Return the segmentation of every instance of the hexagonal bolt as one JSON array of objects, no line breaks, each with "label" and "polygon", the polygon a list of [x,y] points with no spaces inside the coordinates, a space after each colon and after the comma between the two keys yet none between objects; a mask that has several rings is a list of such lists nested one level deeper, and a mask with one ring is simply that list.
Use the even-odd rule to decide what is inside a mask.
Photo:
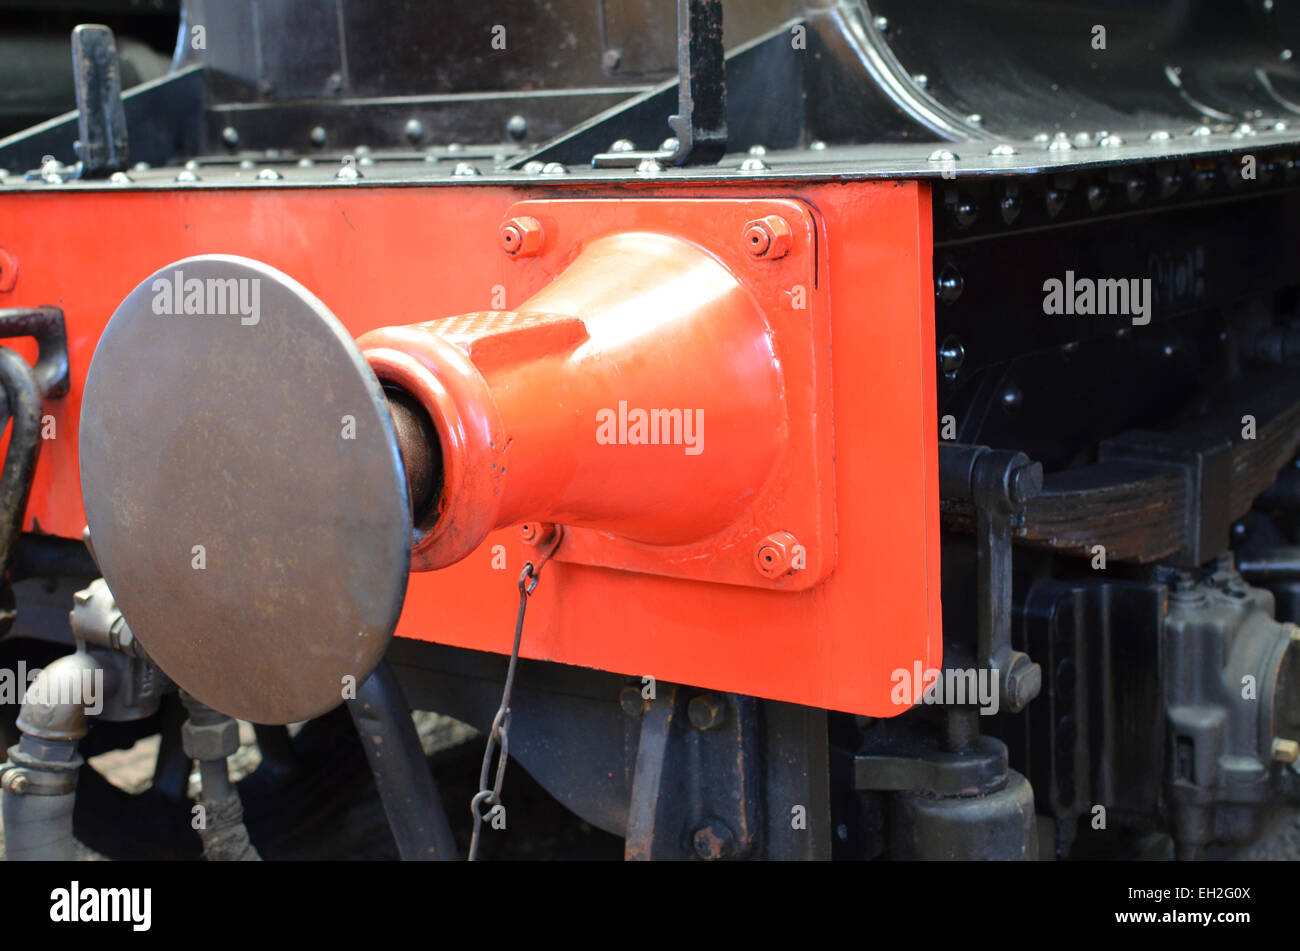
[{"label": "hexagonal bolt", "polygon": [[716,694],[709,693],[700,695],[691,699],[687,708],[688,719],[692,726],[701,731],[712,729],[720,725],[726,717],[726,702],[722,697]]},{"label": "hexagonal bolt", "polygon": [[527,522],[520,525],[520,536],[522,541],[528,544],[545,545],[554,537],[556,530],[555,524],[548,522]]},{"label": "hexagonal bolt", "polygon": [[536,255],[540,252],[544,241],[544,234],[540,223],[536,218],[524,216],[510,219],[502,225],[499,232],[502,247],[507,253],[517,257]]},{"label": "hexagonal bolt", "polygon": [[1004,695],[1003,701],[1011,713],[1019,712],[1040,693],[1042,684],[1042,670],[1039,664],[1035,663],[1024,653],[1015,653],[1012,658],[1002,682]]},{"label": "hexagonal bolt", "polygon": [[693,846],[698,856],[707,861],[716,861],[734,854],[736,846],[734,834],[726,824],[714,818],[705,826],[697,830],[693,836]]},{"label": "hexagonal bolt", "polygon": [[212,761],[224,759],[232,755],[239,749],[238,724],[233,718],[223,718],[215,722],[198,724],[191,719],[182,724],[182,750],[188,758],[204,761]]},{"label": "hexagonal bolt", "polygon": [[1300,744],[1296,740],[1281,738],[1274,738],[1271,747],[1271,754],[1274,761],[1287,764],[1295,763],[1300,757]]},{"label": "hexagonal bolt", "polygon": [[768,535],[756,545],[754,555],[755,566],[761,575],[773,579],[781,577],[793,570],[795,550],[798,546],[797,539],[789,531],[777,531]]},{"label": "hexagonal bolt", "polygon": [[646,712],[647,702],[642,696],[641,687],[634,685],[626,685],[620,692],[619,699],[620,705],[625,714],[631,717],[640,717]]},{"label": "hexagonal bolt", "polygon": [[769,215],[762,218],[747,222],[742,229],[742,242],[747,251],[754,257],[767,260],[775,260],[787,255],[793,243],[793,234],[789,224],[784,218],[776,215]]}]

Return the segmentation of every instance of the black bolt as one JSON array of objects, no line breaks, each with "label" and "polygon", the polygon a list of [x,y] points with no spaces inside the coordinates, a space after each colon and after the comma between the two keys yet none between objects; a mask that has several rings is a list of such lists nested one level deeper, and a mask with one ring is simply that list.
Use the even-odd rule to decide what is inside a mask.
[{"label": "black bolt", "polygon": [[405,123],[403,131],[404,136],[410,143],[415,144],[419,143],[425,137],[425,129],[422,122],[416,118],[411,118]]},{"label": "black bolt", "polygon": [[1145,194],[1147,186],[1145,180],[1139,177],[1134,177],[1128,181],[1125,188],[1127,200],[1132,204],[1138,204],[1143,198]]},{"label": "black bolt", "polygon": [[1022,392],[1013,384],[1009,384],[1003,392],[1001,396],[1001,401],[1005,411],[1012,412],[1019,409],[1023,400]]},{"label": "black bolt", "polygon": [[238,145],[240,139],[239,134],[235,128],[231,126],[226,126],[222,132],[222,140],[228,147],[233,148]]},{"label": "black bolt", "polygon": [[1021,710],[1041,692],[1042,672],[1040,665],[1033,662],[1025,655],[1020,655],[1014,659],[1006,675],[1004,682],[1007,702],[1011,712],[1017,712]]},{"label": "black bolt", "polygon": [[945,303],[952,303],[960,297],[964,289],[964,279],[954,263],[949,262],[944,264],[936,280],[936,296]]},{"label": "black bolt", "polygon": [[978,216],[978,207],[970,198],[961,198],[952,206],[952,211],[955,222],[961,228],[968,228],[975,222]]},{"label": "black bolt", "polygon": [[604,52],[602,62],[605,68],[610,71],[615,71],[621,66],[621,51],[618,49],[609,49]]},{"label": "black bolt", "polygon": [[641,688],[635,685],[628,685],[621,690],[619,698],[620,704],[624,712],[630,717],[639,717],[643,715],[646,703],[642,696]]},{"label": "black bolt", "polygon": [[1105,204],[1108,197],[1108,191],[1103,185],[1097,184],[1092,184],[1087,190],[1087,198],[1090,209],[1094,211],[1100,210]]},{"label": "black bolt", "polygon": [[1009,494],[1012,502],[1018,505],[1022,505],[1041,494],[1043,483],[1043,473],[1041,463],[1034,462],[1020,467],[1010,472],[1009,485]]},{"label": "black bolt", "polygon": [[523,140],[527,133],[527,120],[521,115],[516,114],[510,117],[507,122],[506,129],[508,136],[515,141],[519,141]]},{"label": "black bolt", "polygon": [[1007,186],[1000,203],[1001,216],[1006,224],[1011,224],[1020,214],[1022,207],[1022,200],[1016,186]]},{"label": "black bolt", "polygon": [[954,379],[964,362],[965,356],[964,348],[960,341],[955,337],[950,336],[944,340],[938,352],[940,370],[949,380]]},{"label": "black bolt", "polygon": [[310,140],[312,144],[318,147],[322,147],[326,144],[327,138],[326,130],[321,126],[314,126],[309,134]]},{"label": "black bolt", "polygon": [[726,824],[714,818],[705,826],[694,832],[693,843],[697,855],[708,862],[725,858],[735,852],[735,837]]},{"label": "black bolt", "polygon": [[688,718],[693,727],[699,730],[707,730],[717,727],[725,717],[726,710],[725,701],[716,694],[704,694],[692,698],[688,705]]},{"label": "black bolt", "polygon": [[1053,188],[1045,191],[1045,207],[1049,217],[1054,217],[1059,214],[1066,202],[1066,196],[1065,192],[1059,189]]}]

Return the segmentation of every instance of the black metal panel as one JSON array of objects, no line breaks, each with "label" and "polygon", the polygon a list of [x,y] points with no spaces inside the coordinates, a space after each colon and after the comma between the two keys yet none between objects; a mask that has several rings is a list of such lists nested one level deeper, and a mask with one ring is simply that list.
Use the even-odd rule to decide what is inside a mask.
[{"label": "black metal panel", "polygon": [[[307,96],[377,97],[625,85],[635,87],[668,75],[658,64],[661,49],[675,49],[676,17],[671,4],[656,0],[623,0],[613,5],[595,0],[531,0],[525,3],[465,3],[458,0],[258,0],[236,4],[223,0],[185,0],[184,17],[187,26],[203,25],[212,41],[205,49],[181,48],[184,63],[201,63],[238,80],[255,94],[275,101]],[[792,14],[798,5],[794,0],[733,0],[726,4],[726,39],[729,47],[738,47]],[[241,37],[240,43],[215,42],[215,37]]]},{"label": "black metal panel", "polygon": [[1007,740],[1013,767],[1022,770],[1034,785],[1039,812],[1058,820],[1058,847],[1064,852],[1073,840],[1075,825],[1081,815],[1091,819],[1093,806],[1104,805],[1110,828],[1147,821],[1156,814],[1162,785],[1161,763],[1164,749],[1164,704],[1157,683],[1165,592],[1163,585],[1100,579],[1073,581],[1042,580],[1032,586],[1016,611],[1025,649],[1041,662],[1046,673],[1043,695],[1017,719],[991,718],[990,731]]},{"label": "black metal panel", "polygon": [[[642,699],[643,683],[621,675],[521,659],[511,705],[510,756],[571,811],[593,825],[628,839],[628,857],[825,858],[831,845],[826,711],[728,694],[718,694],[661,682],[655,685],[655,699]],[[499,702],[507,657],[398,638],[387,654],[414,708],[436,710],[487,731]]]},{"label": "black metal panel", "polygon": [[[960,342],[964,355],[960,371],[940,385],[940,413],[955,415],[960,441],[1021,449],[1053,470],[1069,464],[1105,437],[1133,427],[1154,426],[1199,391],[1225,379],[1232,368],[1227,337],[1240,332],[1228,314],[1248,298],[1269,295],[1296,282],[1292,264],[1300,255],[1300,193],[1288,191],[1253,200],[1177,208],[1144,215],[1120,215],[1044,230],[1034,229],[966,241],[949,240],[935,247],[935,272],[940,280],[960,275],[961,290],[954,300],[936,302],[937,340]],[[1044,281],[1064,278],[1067,267],[1080,278],[1108,277],[1152,280],[1151,323],[1136,327],[1128,316],[1069,316],[1044,314]],[[1026,198],[1043,195],[1041,186],[1024,188]],[[1061,392],[1072,397],[1063,406]]]},{"label": "black metal panel", "polygon": [[[159,165],[199,153],[202,147],[202,125],[205,94],[202,68],[186,69],[128,91],[122,98],[133,160]],[[68,165],[77,161],[72,144],[77,140],[78,113],[71,112],[13,136],[0,140],[0,166],[16,173],[38,167],[43,157],[49,155]]]},{"label": "black metal panel", "polygon": [[[791,148],[799,144],[802,134],[803,102],[798,80],[803,68],[802,52],[791,48],[789,25],[783,25],[764,37],[729,53],[726,61],[728,151],[742,150],[759,143],[767,148]],[[594,155],[608,150],[613,141],[626,138],[638,149],[653,150],[672,133],[667,118],[678,110],[678,84],[674,78],[572,128],[560,136],[512,160],[509,167],[518,169],[533,161],[588,165]]]},{"label": "black metal panel", "polygon": [[1243,121],[1288,110],[1269,89],[1292,91],[1300,80],[1300,67],[1281,52],[1300,41],[1300,21],[1293,6],[1281,3],[1242,3],[1229,6],[1215,0],[1197,0],[1176,4],[1155,0],[1124,0],[1120,2],[1051,3],[1004,0],[937,4],[902,0],[870,0],[870,16],[885,18],[885,30],[873,26],[908,75],[927,77],[920,95],[932,98],[960,115],[980,115],[980,123],[967,123],[965,138],[978,138],[982,129],[1015,139],[1063,130],[1069,133],[1164,128],[1181,132],[1201,121]]}]

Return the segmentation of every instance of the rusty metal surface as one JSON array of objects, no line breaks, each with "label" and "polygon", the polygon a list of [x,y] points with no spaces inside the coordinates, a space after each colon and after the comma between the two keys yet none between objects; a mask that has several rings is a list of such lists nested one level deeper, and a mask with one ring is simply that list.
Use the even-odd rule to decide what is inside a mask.
[{"label": "rusty metal surface", "polygon": [[[87,517],[101,569],[132,629],[153,659],[188,692],[225,714],[260,723],[284,723],[313,717],[341,703],[350,676],[359,687],[380,660],[402,607],[409,564],[412,524],[404,471],[383,392],[342,326],[313,294],[282,273],[257,261],[225,255],[205,255],[176,262],[146,279],[122,302],[100,340],[87,377],[80,430],[81,481]],[[202,314],[159,314],[174,307],[178,271],[184,292],[203,288]],[[238,308],[207,294],[212,281],[246,281]]]}]

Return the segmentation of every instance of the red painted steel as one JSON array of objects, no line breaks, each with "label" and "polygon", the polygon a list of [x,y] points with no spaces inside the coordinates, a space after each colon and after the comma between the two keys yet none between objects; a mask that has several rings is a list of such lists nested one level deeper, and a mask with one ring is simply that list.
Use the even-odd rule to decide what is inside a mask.
[{"label": "red painted steel", "polygon": [[[833,439],[833,468],[804,503],[828,506],[834,565],[825,579],[804,591],[776,591],[556,561],[531,601],[523,655],[877,716],[903,712],[889,700],[892,671],[940,665],[937,456],[929,191],[917,183],[764,184],[758,197],[752,183],[676,189],[660,185],[515,190],[497,187],[326,188],[15,194],[0,199],[0,245],[19,261],[19,277],[12,291],[0,293],[0,306],[54,304],[65,309],[73,393],[51,407],[57,434],[44,448],[29,509],[29,528],[77,538],[83,525],[76,454],[78,401],[95,342],[115,307],[144,276],[176,259],[199,253],[233,253],[262,260],[304,283],[358,336],[372,329],[519,305],[561,271],[541,253],[524,259],[503,252],[500,227],[510,216],[529,214],[519,200],[663,198],[655,229],[700,235],[700,212],[682,197],[800,202],[817,226],[813,267],[816,301],[803,318],[830,342],[830,380],[812,374],[798,386],[798,417]],[[527,550],[516,529],[503,529],[451,567],[413,575],[398,634],[476,649],[508,651],[517,596],[514,585]],[[540,212],[546,244],[576,258],[581,247],[549,232]],[[720,257],[743,251],[738,233],[728,250],[707,249]]]},{"label": "red painted steel", "polygon": [[[555,557],[564,561],[715,582],[797,590],[818,584],[834,566],[832,428],[828,295],[815,269],[817,236],[814,217],[801,202],[690,199],[528,202],[511,209],[511,221],[534,221],[548,237],[510,269],[502,293],[524,301],[517,311],[487,311],[367,333],[358,342],[381,378],[418,396],[438,428],[446,474],[441,503],[421,524],[414,555],[416,569],[445,568],[478,547],[489,530],[533,520],[563,523],[567,533]],[[790,532],[798,549],[791,571],[766,574],[755,568],[754,552],[773,531]],[[754,255],[745,236],[755,218],[766,216],[786,231],[781,255]]]}]

